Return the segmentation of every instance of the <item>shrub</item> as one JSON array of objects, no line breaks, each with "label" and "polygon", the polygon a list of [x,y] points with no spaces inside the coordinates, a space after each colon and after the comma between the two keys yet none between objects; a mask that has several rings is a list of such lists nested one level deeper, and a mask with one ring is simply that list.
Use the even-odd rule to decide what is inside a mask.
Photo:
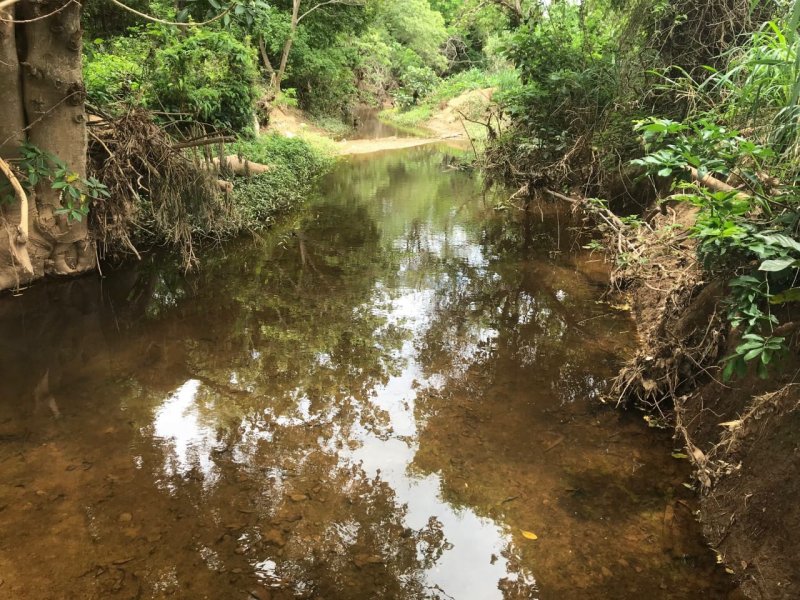
[{"label": "shrub", "polygon": [[247,131],[252,127],[254,106],[256,99],[256,80],[258,75],[255,50],[226,31],[213,31],[197,27],[186,35],[176,35],[169,30],[153,28],[154,33],[162,42],[155,54],[152,77],[152,92],[155,99],[168,110],[187,113],[194,118],[217,126],[238,131]]},{"label": "shrub", "polygon": [[230,144],[229,150],[255,162],[260,162],[272,166],[271,171],[258,176],[236,180],[234,191],[234,205],[240,219],[249,229],[257,229],[269,226],[275,217],[303,203],[314,183],[320,176],[329,170],[333,163],[332,157],[313,147],[302,139],[285,137],[275,134]]},{"label": "shrub", "polygon": [[296,183],[311,183],[322,173],[328,170],[333,162],[332,157],[316,149],[303,139],[297,138],[288,138],[277,134],[263,135],[253,140],[241,140],[229,145],[227,149],[228,153],[237,154],[251,161],[276,166],[285,165],[291,168],[297,179]]},{"label": "shrub", "polygon": [[83,65],[84,79],[88,100],[92,103],[102,106],[121,101],[130,102],[132,97],[140,99],[144,67],[148,51],[142,39],[134,37],[121,37],[107,42],[102,39],[96,39],[84,45],[86,55]]}]

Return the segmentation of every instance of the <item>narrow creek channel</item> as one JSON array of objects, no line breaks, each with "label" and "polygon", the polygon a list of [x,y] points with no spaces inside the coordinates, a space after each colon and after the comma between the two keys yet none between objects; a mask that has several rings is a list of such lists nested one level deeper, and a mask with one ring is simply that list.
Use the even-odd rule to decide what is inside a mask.
[{"label": "narrow creek channel", "polygon": [[524,217],[495,213],[475,176],[450,168],[447,150],[425,147],[346,160],[320,184],[318,198],[265,238],[242,240],[209,253],[200,272],[186,276],[168,261],[150,260],[101,278],[46,283],[0,301],[0,598],[21,599],[440,599],[444,600],[726,598],[734,591],[691,516],[695,508],[687,462],[673,458],[670,434],[649,431],[639,415],[616,411],[597,400],[635,341],[628,314],[600,301],[608,279],[602,259],[580,248],[567,213],[549,205]]}]

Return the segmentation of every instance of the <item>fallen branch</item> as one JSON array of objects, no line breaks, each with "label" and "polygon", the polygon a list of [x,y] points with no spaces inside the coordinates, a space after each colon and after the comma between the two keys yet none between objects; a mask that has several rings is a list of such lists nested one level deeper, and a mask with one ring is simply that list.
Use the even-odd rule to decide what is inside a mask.
[{"label": "fallen branch", "polygon": [[635,250],[635,245],[627,238],[628,226],[610,210],[596,203],[590,203],[586,198],[576,199],[546,188],[543,188],[545,192],[553,197],[567,202],[597,217],[607,226],[617,234],[617,243],[619,252]]},{"label": "fallen branch", "polygon": [[248,176],[264,174],[272,169],[272,166],[251,162],[234,155],[230,155],[222,158],[214,157],[208,165],[208,169],[217,172],[229,172],[235,175],[248,177]]},{"label": "fallen branch", "polygon": [[743,192],[716,178],[709,174],[707,174],[701,178],[697,169],[693,167],[689,167],[689,170],[693,179],[702,186],[714,192],[736,192],[736,199],[745,200],[749,200],[753,197]]},{"label": "fallen branch", "polygon": [[10,242],[12,254],[23,270],[26,274],[33,275],[34,271],[27,249],[27,245],[29,233],[28,222],[28,201],[27,196],[22,186],[8,164],[4,159],[0,158],[0,170],[8,180],[12,187],[20,207],[20,221],[16,229],[16,234],[10,236]]},{"label": "fallen branch", "polygon": [[229,143],[235,141],[236,138],[232,136],[216,136],[214,137],[203,137],[173,144],[172,147],[175,150],[212,145],[224,143]]}]

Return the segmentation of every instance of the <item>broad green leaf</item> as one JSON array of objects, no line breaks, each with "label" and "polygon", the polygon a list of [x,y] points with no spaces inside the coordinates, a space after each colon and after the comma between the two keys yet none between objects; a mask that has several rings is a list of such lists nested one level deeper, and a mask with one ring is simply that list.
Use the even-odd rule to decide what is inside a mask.
[{"label": "broad green leaf", "polygon": [[778,272],[788,268],[800,266],[800,262],[792,258],[781,258],[779,259],[773,259],[764,261],[759,268],[760,271],[773,272]]}]

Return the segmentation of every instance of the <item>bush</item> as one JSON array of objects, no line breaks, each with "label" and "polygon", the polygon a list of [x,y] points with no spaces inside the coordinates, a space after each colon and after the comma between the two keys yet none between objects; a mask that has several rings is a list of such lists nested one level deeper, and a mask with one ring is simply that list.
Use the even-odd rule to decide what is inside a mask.
[{"label": "bush", "polygon": [[258,75],[255,50],[245,43],[241,42],[228,32],[195,28],[187,35],[176,35],[165,30],[158,30],[157,36],[164,43],[155,51],[154,70],[151,75],[153,96],[168,110],[187,113],[196,119],[221,127],[239,131],[247,131],[252,127]]},{"label": "bush", "polygon": [[288,166],[293,171],[296,178],[295,184],[310,184],[321,174],[328,170],[333,165],[333,158],[327,154],[313,147],[303,139],[285,137],[278,134],[263,135],[253,140],[241,140],[227,146],[227,153],[241,156],[251,161],[276,166]]},{"label": "bush", "polygon": [[86,55],[83,63],[84,81],[89,102],[101,106],[123,101],[130,103],[132,97],[139,97],[142,86],[144,66],[147,55],[147,49],[142,39],[136,38],[121,37],[108,42],[102,39],[96,39],[84,45]]},{"label": "bush", "polygon": [[236,153],[252,161],[267,164],[272,167],[269,172],[255,177],[243,178],[236,181],[234,189],[234,205],[238,216],[248,229],[264,228],[272,223],[277,215],[284,213],[303,203],[318,178],[330,169],[333,163],[332,157],[313,147],[302,139],[285,137],[274,134],[252,140],[240,141],[231,145],[228,150]]},{"label": "bush", "polygon": [[84,73],[89,101],[106,106],[116,102],[141,105],[152,110],[182,113],[193,119],[221,128],[244,132],[252,129],[254,108],[258,92],[256,81],[258,76],[255,51],[247,44],[238,40],[229,32],[195,28],[185,34],[178,34],[171,28],[150,26],[143,30],[131,30],[132,36],[117,38],[109,42],[97,39],[86,45]]}]

